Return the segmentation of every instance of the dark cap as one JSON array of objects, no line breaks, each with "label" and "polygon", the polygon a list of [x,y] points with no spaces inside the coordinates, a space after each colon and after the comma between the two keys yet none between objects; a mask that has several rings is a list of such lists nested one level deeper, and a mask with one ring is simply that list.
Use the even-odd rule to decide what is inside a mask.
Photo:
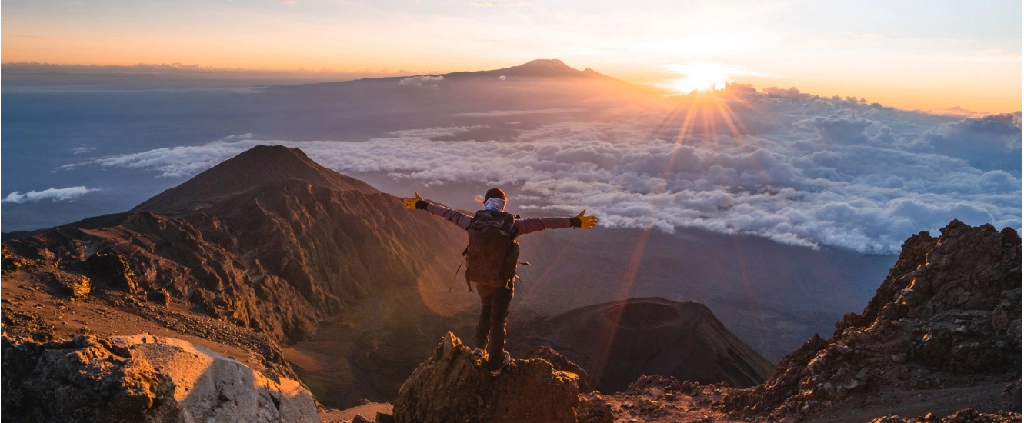
[{"label": "dark cap", "polygon": [[484,201],[493,198],[499,198],[507,202],[506,194],[499,188],[490,188],[486,193],[484,197]]}]

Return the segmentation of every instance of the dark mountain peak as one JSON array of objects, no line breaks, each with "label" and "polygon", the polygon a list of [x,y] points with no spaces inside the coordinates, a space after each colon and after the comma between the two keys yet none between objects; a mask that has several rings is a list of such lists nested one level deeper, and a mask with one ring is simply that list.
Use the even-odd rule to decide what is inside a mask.
[{"label": "dark mountain peak", "polygon": [[317,186],[339,191],[358,191],[368,193],[378,192],[374,188],[358,180],[341,175],[316,163],[298,148],[289,148],[278,145],[258,145],[201,173],[177,187],[169,189],[134,208],[133,211],[146,211],[177,212],[201,209],[234,195],[263,185],[291,180],[298,180]]},{"label": "dark mountain peak", "polygon": [[575,77],[604,76],[588,68],[589,71],[581,71],[567,65],[559,59],[536,59],[521,65],[495,70],[490,72],[503,72],[508,76],[535,77]]},{"label": "dark mountain peak", "polygon": [[559,59],[537,59],[520,65],[510,67],[478,72],[456,72],[444,75],[448,79],[491,77],[503,77],[511,79],[542,78],[596,78],[613,79],[588,68],[582,71],[578,70],[567,65]]}]

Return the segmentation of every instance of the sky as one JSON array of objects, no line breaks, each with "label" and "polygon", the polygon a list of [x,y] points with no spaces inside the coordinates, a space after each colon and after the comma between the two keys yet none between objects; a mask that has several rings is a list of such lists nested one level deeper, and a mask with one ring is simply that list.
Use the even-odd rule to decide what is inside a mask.
[{"label": "sky", "polygon": [[694,83],[748,82],[756,87],[797,87],[803,92],[856,97],[904,109],[941,109],[959,107],[978,112],[1011,112],[1021,110],[1021,1],[869,1],[847,2],[795,1],[634,2],[606,1],[403,1],[247,0],[219,1],[8,0],[2,4],[2,62],[38,62],[62,64],[96,64],[179,63],[213,67],[428,73],[485,70],[517,65],[538,58],[557,58],[576,68],[589,68],[627,81],[686,91]]}]

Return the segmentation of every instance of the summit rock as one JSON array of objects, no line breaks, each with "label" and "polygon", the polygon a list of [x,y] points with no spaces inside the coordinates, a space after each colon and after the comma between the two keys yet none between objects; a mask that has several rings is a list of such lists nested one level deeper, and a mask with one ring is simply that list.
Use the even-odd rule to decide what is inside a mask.
[{"label": "summit rock", "polygon": [[431,357],[421,364],[404,383],[394,404],[393,413],[396,423],[409,423],[489,422],[496,423],[528,422],[573,423],[577,421],[576,409],[579,404],[579,375],[568,371],[558,370],[544,358],[513,359],[498,377],[492,377],[484,365],[486,361],[478,350],[472,350],[451,332],[444,336]]}]

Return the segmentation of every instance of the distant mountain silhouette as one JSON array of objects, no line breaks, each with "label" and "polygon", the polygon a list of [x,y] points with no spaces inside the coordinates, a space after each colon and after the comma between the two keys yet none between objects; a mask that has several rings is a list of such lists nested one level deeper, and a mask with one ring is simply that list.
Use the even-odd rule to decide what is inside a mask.
[{"label": "distant mountain silhouette", "polygon": [[523,78],[590,78],[610,80],[614,79],[588,68],[581,71],[567,65],[559,59],[537,59],[521,65],[485,71],[473,72],[455,72],[442,75],[449,79],[492,77],[496,78],[502,76],[510,79]]}]

